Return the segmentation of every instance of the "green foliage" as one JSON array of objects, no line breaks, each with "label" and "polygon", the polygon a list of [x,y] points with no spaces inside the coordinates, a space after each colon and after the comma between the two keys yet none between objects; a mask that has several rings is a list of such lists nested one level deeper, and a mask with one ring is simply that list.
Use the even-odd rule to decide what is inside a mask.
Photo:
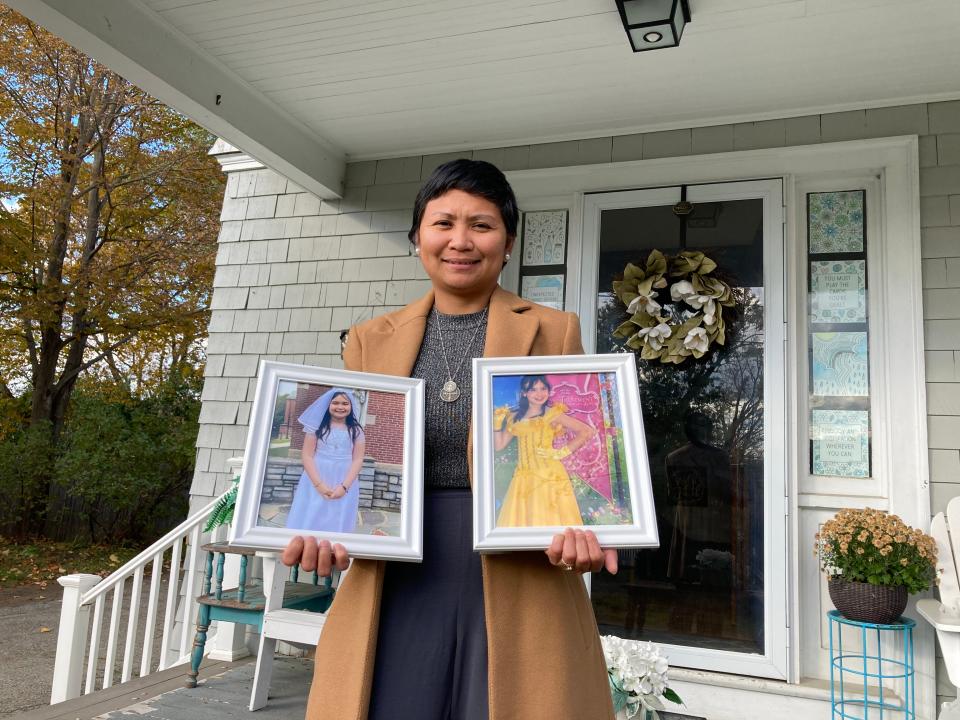
[{"label": "green foliage", "polygon": [[669,701],[678,704],[682,704],[683,702],[679,695],[671,688],[667,688],[663,693],[663,697]]},{"label": "green foliage", "polygon": [[209,532],[222,525],[227,525],[231,523],[233,518],[237,497],[239,477],[235,477],[231,489],[223,496],[219,500],[215,506],[204,528],[204,532]]},{"label": "green foliage", "polygon": [[29,526],[29,520],[35,509],[30,507],[35,495],[32,491],[48,476],[52,469],[54,457],[50,442],[50,428],[48,423],[39,423],[34,425],[23,425],[20,429],[7,433],[0,441],[0,497],[5,498],[0,508],[0,515],[4,525],[22,535],[40,533],[43,528]]},{"label": "green foliage", "polygon": [[[187,512],[187,499],[194,466],[194,446],[198,429],[200,380],[193,377],[170,380],[138,398],[123,385],[85,383],[79,387],[56,448],[52,446],[50,428],[43,423],[31,425],[22,420],[19,429],[0,437],[0,494],[8,500],[0,508],[0,525],[21,536],[50,533],[55,536],[115,542],[122,539],[145,538],[179,522]],[[27,505],[35,488],[53,478],[50,495],[42,498],[49,503],[47,527],[30,527],[23,519],[32,515]]]},{"label": "green foliage", "polygon": [[[84,388],[78,391],[58,449],[54,480],[66,497],[81,501],[79,511],[92,539],[116,539],[142,535],[156,521],[176,521],[187,513],[187,496],[192,475],[199,411],[196,382],[174,381],[162,385],[145,397],[136,399],[115,386]],[[70,502],[60,512],[77,512]]]},{"label": "green foliage", "polygon": [[277,437],[285,416],[286,405],[286,401],[290,396],[283,394],[278,396],[275,404],[271,427],[271,437]]}]

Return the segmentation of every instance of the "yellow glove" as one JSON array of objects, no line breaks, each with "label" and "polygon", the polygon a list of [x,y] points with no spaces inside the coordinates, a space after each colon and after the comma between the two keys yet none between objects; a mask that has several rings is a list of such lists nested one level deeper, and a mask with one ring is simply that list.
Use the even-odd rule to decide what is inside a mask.
[{"label": "yellow glove", "polygon": [[[508,406],[501,406],[503,407],[496,408],[493,415],[493,425],[495,430],[501,430],[508,429],[511,423],[509,422],[510,410]],[[506,427],[504,426],[506,421]]]}]

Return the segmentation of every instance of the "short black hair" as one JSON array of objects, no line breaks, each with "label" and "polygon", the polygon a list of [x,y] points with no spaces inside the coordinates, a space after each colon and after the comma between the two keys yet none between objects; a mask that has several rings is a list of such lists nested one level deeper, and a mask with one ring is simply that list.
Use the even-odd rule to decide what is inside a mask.
[{"label": "short black hair", "polygon": [[519,216],[519,211],[516,199],[512,189],[503,173],[494,165],[485,161],[461,158],[449,161],[437,167],[426,180],[417,195],[414,206],[412,222],[408,237],[411,243],[416,243],[417,234],[427,205],[430,201],[452,190],[458,190],[487,199],[497,206],[505,226],[507,238],[516,238]]}]

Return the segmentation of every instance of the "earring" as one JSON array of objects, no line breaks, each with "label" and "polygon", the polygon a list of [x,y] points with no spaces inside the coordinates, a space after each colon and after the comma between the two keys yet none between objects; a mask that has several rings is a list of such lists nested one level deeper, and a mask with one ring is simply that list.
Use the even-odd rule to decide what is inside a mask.
[{"label": "earring", "polygon": [[511,255],[510,253],[505,253],[504,260],[504,262],[509,262]]},{"label": "earring", "polygon": [[414,255],[419,257],[420,255],[420,250],[419,246],[415,246],[414,249]]}]

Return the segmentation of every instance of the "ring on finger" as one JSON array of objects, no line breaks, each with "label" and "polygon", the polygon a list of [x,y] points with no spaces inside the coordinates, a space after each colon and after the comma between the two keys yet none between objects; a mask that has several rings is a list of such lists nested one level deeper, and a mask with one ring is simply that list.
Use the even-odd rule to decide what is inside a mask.
[{"label": "ring on finger", "polygon": [[563,570],[568,571],[572,571],[574,568],[574,566],[564,560],[560,559],[559,565]]}]

